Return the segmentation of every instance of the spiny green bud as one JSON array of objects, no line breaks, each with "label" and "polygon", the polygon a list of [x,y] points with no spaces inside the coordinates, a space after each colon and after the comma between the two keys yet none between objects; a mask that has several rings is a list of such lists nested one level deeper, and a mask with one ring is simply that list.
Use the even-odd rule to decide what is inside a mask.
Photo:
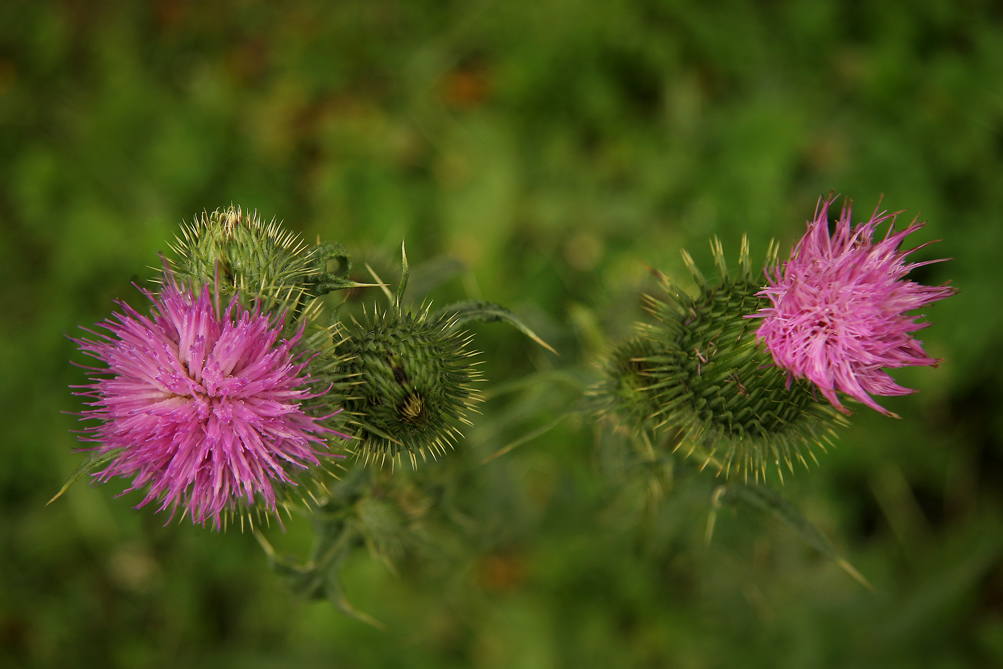
[{"label": "spiny green bud", "polygon": [[436,456],[452,445],[459,433],[456,423],[470,424],[465,415],[481,397],[471,386],[480,376],[470,359],[476,352],[467,348],[471,336],[457,330],[454,318],[430,316],[427,308],[415,314],[396,306],[364,315],[363,322],[349,326],[347,337],[338,348],[338,354],[348,361],[341,366],[342,375],[352,384],[342,402],[349,430],[354,432],[357,453],[364,461],[395,462],[404,453],[416,467],[418,457]]},{"label": "spiny green bud", "polygon": [[203,285],[218,282],[223,287],[235,292],[265,293],[295,286],[301,291],[314,266],[308,247],[294,233],[284,230],[278,222],[263,223],[256,213],[244,213],[240,207],[231,207],[199,216],[191,224],[183,224],[182,233],[172,247],[178,258],[174,264],[176,272],[183,278],[190,278]]},{"label": "spiny green bud", "polygon": [[[329,244],[310,247],[294,233],[286,230],[275,220],[265,224],[256,213],[244,213],[240,207],[231,207],[198,217],[190,224],[183,224],[181,233],[172,248],[178,259],[172,264],[175,273],[182,279],[190,279],[200,285],[213,285],[225,294],[253,297],[268,311],[296,311],[305,297],[321,295],[332,290],[353,287],[356,283],[343,278],[350,267],[347,255],[339,245]],[[335,274],[327,273],[326,263],[332,259],[339,265]]]},{"label": "spiny green bud", "polygon": [[651,418],[658,414],[660,407],[651,386],[654,381],[650,360],[665,352],[664,348],[657,340],[641,336],[635,336],[616,347],[606,358],[603,383],[591,393],[598,396],[601,402],[600,413],[605,416],[613,416],[629,429],[638,430]]},{"label": "spiny green bud", "polygon": [[[710,242],[719,277],[716,283],[707,281],[684,250],[683,258],[697,285],[697,296],[689,295],[662,277],[670,298],[667,303],[648,297],[648,307],[662,325],[650,327],[646,335],[659,350],[643,359],[650,382],[646,388],[659,408],[655,416],[659,424],[678,431],[678,444],[692,451],[701,447],[710,461],[715,457],[725,476],[735,473],[765,475],[767,465],[784,463],[793,471],[793,460],[799,460],[807,467],[805,453],[812,457],[811,448],[827,444],[835,426],[845,422],[827,402],[819,402],[810,383],[790,379],[786,371],[777,367],[764,347],[756,342],[755,331],[759,321],[748,318],[767,302],[756,294],[762,289],[753,278],[747,239],[743,239],[737,277],[730,277],[719,239]],[[776,247],[771,244],[766,264],[776,265]]]},{"label": "spiny green bud", "polygon": [[422,523],[432,506],[434,500],[410,482],[397,480],[375,485],[355,503],[354,510],[366,544],[373,556],[383,560],[390,568],[410,549],[420,546],[423,542],[423,533]]}]

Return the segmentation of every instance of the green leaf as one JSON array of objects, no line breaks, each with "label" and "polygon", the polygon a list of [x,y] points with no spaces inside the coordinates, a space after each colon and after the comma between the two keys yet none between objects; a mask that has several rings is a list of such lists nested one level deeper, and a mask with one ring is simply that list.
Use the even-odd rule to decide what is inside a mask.
[{"label": "green leaf", "polygon": [[318,259],[319,269],[326,272],[326,267],[328,261],[335,260],[338,264],[338,269],[332,274],[335,276],[347,276],[351,269],[351,263],[350,254],[341,244],[326,242],[319,245],[316,250],[316,255]]},{"label": "green leaf", "polygon": [[395,297],[395,305],[400,309],[405,291],[406,291],[410,273],[404,244],[402,241],[402,272],[400,282],[397,289]]},{"label": "green leaf", "polygon": [[383,631],[386,627],[379,621],[354,607],[345,597],[339,576],[340,569],[354,546],[355,530],[345,523],[321,523],[313,553],[315,558],[305,565],[301,565],[292,560],[278,556],[269,542],[258,530],[254,530],[254,535],[265,552],[270,568],[285,579],[293,593],[313,599],[327,598],[342,613]]},{"label": "green leaf", "polygon": [[558,353],[530,329],[512,312],[497,304],[485,301],[477,300],[454,303],[442,308],[433,314],[433,318],[454,318],[458,324],[471,321],[486,322],[496,322],[501,321],[510,324],[535,342],[556,355]]},{"label": "green leaf", "polygon": [[339,290],[347,290],[355,288],[375,287],[380,284],[360,283],[346,277],[340,277],[330,274],[319,276],[310,286],[310,293],[315,296],[321,296]]},{"label": "green leaf", "polygon": [[412,269],[407,292],[411,299],[420,299],[450,279],[463,273],[466,269],[466,265],[458,259],[447,257],[441,257],[424,263]]},{"label": "green leaf", "polygon": [[98,454],[94,452],[88,453],[87,457],[81,462],[61,488],[47,503],[47,506],[63,495],[66,491],[80,480],[95,470],[110,462],[117,454],[118,452],[110,451]]},{"label": "green leaf", "polygon": [[252,530],[256,539],[266,554],[267,563],[270,569],[284,580],[287,586],[295,594],[312,599],[318,599],[326,596],[323,589],[324,581],[324,575],[313,563],[304,565],[291,558],[278,555],[270,543],[256,527]]},{"label": "green leaf", "polygon": [[721,496],[722,501],[740,502],[774,516],[796,532],[810,545],[825,556],[835,562],[852,577],[868,589],[873,591],[873,587],[865,577],[861,574],[844,558],[836,550],[830,541],[802,515],[800,511],[775,491],[765,486],[736,483]]},{"label": "green leaf", "polygon": [[[311,295],[318,297],[339,290],[346,290],[356,288],[371,287],[379,284],[371,284],[359,283],[347,277],[351,267],[351,261],[348,252],[342,245],[334,243],[323,243],[315,249],[317,272],[308,278],[307,289]],[[338,262],[338,268],[333,272],[326,272],[327,263],[332,260]]]},{"label": "green leaf", "polygon": [[499,457],[508,453],[518,447],[545,434],[562,422],[568,416],[564,415],[560,415],[555,419],[544,425],[516,439],[498,450],[490,456],[483,460],[481,464],[485,464]]},{"label": "green leaf", "polygon": [[386,627],[383,623],[368,614],[357,609],[349,602],[344,594],[343,589],[337,574],[331,574],[327,580],[325,591],[327,597],[338,610],[347,615],[359,621],[367,624],[381,631],[385,631]]}]

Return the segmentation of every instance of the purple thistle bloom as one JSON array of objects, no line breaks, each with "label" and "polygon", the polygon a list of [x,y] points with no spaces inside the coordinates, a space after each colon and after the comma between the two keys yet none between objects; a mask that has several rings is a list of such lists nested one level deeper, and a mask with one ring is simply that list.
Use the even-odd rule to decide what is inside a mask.
[{"label": "purple thistle bloom", "polygon": [[[769,298],[772,304],[753,316],[763,318],[756,337],[766,345],[776,363],[795,377],[811,380],[831,403],[845,413],[849,413],[836,396],[837,390],[884,414],[895,416],[875,402],[871,395],[905,395],[915,391],[899,386],[883,369],[915,365],[935,366],[939,361],[928,356],[911,333],[929,325],[906,313],[951,295],[956,291],[948,286],[930,287],[903,279],[911,269],[936,262],[905,263],[905,257],[922,246],[904,252],[898,249],[905,237],[923,226],[915,221],[902,231],[894,231],[895,214],[875,211],[870,220],[851,229],[850,201],[845,202],[833,235],[829,234],[827,211],[834,198],[820,200],[814,219],[782,268],[778,266],[766,272],[768,285],[757,295]],[[882,240],[874,242],[875,227],[891,218],[888,230]]]},{"label": "purple thistle bloom", "polygon": [[93,398],[81,417],[101,422],[86,429],[86,440],[97,442],[96,453],[112,455],[111,465],[94,475],[101,482],[114,476],[135,477],[127,491],[148,489],[140,507],[156,499],[173,514],[179,505],[195,524],[211,521],[219,530],[224,516],[260,503],[268,513],[276,513],[276,487],[296,484],[289,473],[319,465],[318,455],[326,455],[326,435],[337,434],[303,411],[302,403],[318,396],[307,388],[310,378],[292,350],[303,334],[302,327],[291,339],[279,340],[283,322],[241,307],[234,299],[222,313],[205,286],[199,295],[169,278],[159,296],[144,291],[154,303],[152,319],[121,303],[124,312],[98,324],[108,333],[75,341],[83,351],[105,363],[106,368],[88,368],[92,383],[76,394]]}]

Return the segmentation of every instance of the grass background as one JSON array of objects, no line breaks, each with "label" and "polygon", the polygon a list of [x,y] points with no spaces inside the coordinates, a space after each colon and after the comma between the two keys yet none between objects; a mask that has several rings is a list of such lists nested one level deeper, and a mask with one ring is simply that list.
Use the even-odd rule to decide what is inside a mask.
[{"label": "grass background", "polygon": [[[915,667],[989,666],[1003,662],[1003,481],[1001,253],[1003,237],[1003,6],[989,1],[720,2],[444,1],[33,2],[10,0],[0,5],[0,659],[3,666],[478,667]],[[707,266],[709,236],[719,235],[732,258],[745,232],[756,256],[776,237],[785,253],[824,193],[852,196],[860,218],[877,205],[930,221],[910,242],[944,240],[916,256],[954,258],[915,273],[926,284],[952,280],[960,294],[928,310],[927,350],[946,364],[896,375],[920,394],[886,401],[900,422],[861,409],[818,468],[789,478],[784,490],[877,587],[868,593],[784,528],[746,510],[721,514],[713,545],[701,544],[713,477],[682,483],[654,517],[642,517],[628,488],[614,486],[596,465],[594,432],[588,420],[572,420],[484,467],[474,467],[483,454],[552,419],[566,397],[549,385],[494,400],[452,458],[473,468],[459,486],[477,527],[464,542],[444,534],[441,558],[406,561],[397,577],[361,552],[343,574],[349,598],[389,626],[383,633],[286,592],[250,536],[173,524],[114,495],[125,486],[76,487],[52,507],[44,505],[80,460],[73,433],[80,402],[66,387],[84,381],[70,334],[109,315],[115,298],[141,303],[131,282],[146,282],[182,221],[231,202],[281,220],[307,237],[340,241],[389,264],[405,238],[412,261],[455,256],[472,269],[434,294],[436,301],[480,295],[513,308],[562,352],[556,359],[500,325],[474,328],[491,385],[552,369],[586,377],[597,353],[629,329],[647,262],[682,280],[681,247]],[[269,535],[290,550],[303,550],[309,535],[297,524]]]}]

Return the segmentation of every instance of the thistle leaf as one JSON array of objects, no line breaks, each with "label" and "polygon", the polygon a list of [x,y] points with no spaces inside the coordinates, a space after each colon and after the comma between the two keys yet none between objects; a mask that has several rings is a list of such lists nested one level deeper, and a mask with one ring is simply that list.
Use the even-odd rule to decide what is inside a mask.
[{"label": "thistle leaf", "polygon": [[564,415],[560,415],[555,419],[544,425],[521,436],[500,449],[482,461],[482,465],[510,452],[516,448],[524,444],[545,434],[562,422],[568,416]]},{"label": "thistle leaf", "polygon": [[449,257],[441,257],[412,268],[407,294],[410,299],[420,299],[447,281],[461,274],[467,269],[465,264],[457,259]]},{"label": "thistle leaf", "polygon": [[322,590],[324,576],[313,563],[304,565],[288,557],[278,555],[271,544],[258,529],[254,527],[252,531],[259,544],[265,553],[267,563],[270,569],[284,580],[291,591],[298,595],[313,599],[324,597]]},{"label": "thistle leaf", "polygon": [[[314,257],[318,271],[307,278],[308,287],[311,294],[318,297],[334,291],[377,286],[373,284],[360,283],[350,279],[348,275],[352,266],[349,254],[341,244],[333,243],[323,243],[314,250]],[[327,263],[333,260],[338,263],[338,268],[333,272],[326,272]]]},{"label": "thistle leaf", "polygon": [[386,627],[383,623],[369,615],[355,608],[347,599],[344,594],[342,586],[337,575],[333,574],[327,579],[325,593],[329,601],[341,612],[359,621],[367,624],[381,631],[385,631]]},{"label": "thistle leaf", "polygon": [[514,313],[495,303],[479,300],[454,303],[442,308],[432,315],[433,320],[437,318],[453,318],[457,324],[473,321],[484,322],[506,322],[552,353],[558,355],[556,351],[520,320]]},{"label": "thistle leaf", "polygon": [[364,283],[359,283],[347,277],[342,277],[331,274],[319,276],[311,285],[310,290],[312,295],[319,296],[339,290],[347,290],[357,288],[376,287],[382,284]]},{"label": "thistle leaf", "polygon": [[321,244],[316,248],[315,253],[318,260],[319,269],[326,269],[326,265],[330,260],[334,260],[338,262],[338,268],[333,274],[336,276],[347,276],[351,269],[351,263],[350,254],[341,244],[337,243],[326,242]]},{"label": "thistle leaf", "polygon": [[830,541],[802,515],[800,511],[783,497],[766,486],[735,483],[722,497],[722,501],[740,502],[772,515],[799,534],[803,540],[829,559],[833,561],[862,585],[873,592],[873,587],[865,577],[861,574],[844,558],[840,555]]},{"label": "thistle leaf", "polygon": [[395,299],[395,304],[398,309],[401,307],[403,297],[406,290],[409,278],[410,270],[406,254],[404,243],[402,241],[402,270],[401,279],[396,292]]},{"label": "thistle leaf", "polygon": [[317,543],[313,549],[314,557],[308,564],[299,564],[294,560],[277,555],[273,547],[258,529],[254,529],[254,535],[265,553],[269,567],[276,573],[285,579],[291,590],[298,595],[313,599],[327,598],[342,613],[381,630],[387,629],[381,622],[352,606],[345,596],[339,577],[340,569],[353,549],[357,533],[348,524],[340,523],[322,523],[318,530]]},{"label": "thistle leaf", "polygon": [[117,453],[113,452],[109,452],[101,453],[89,452],[87,456],[77,467],[58,492],[47,502],[46,507],[59,498],[71,487],[87,475],[114,459]]}]

